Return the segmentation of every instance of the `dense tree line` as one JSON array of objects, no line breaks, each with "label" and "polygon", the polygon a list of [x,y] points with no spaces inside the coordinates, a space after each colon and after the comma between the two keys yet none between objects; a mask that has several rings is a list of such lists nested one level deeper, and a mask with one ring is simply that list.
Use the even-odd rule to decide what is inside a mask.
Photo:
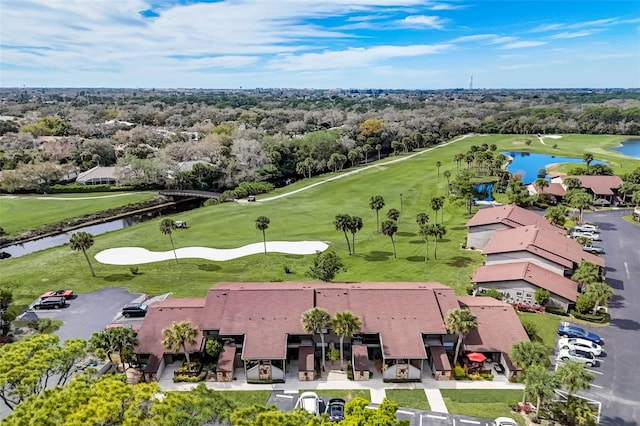
[{"label": "dense tree line", "polygon": [[[74,171],[83,171],[97,165],[118,167],[121,183],[141,187],[165,187],[222,190],[235,188],[242,181],[264,181],[280,186],[293,180],[368,162],[387,155],[413,151],[469,132],[520,134],[555,133],[640,134],[640,93],[633,91],[590,92],[584,91],[337,91],[291,90],[217,91],[161,91],[44,89],[29,91],[3,89],[0,113],[6,120],[0,120],[0,189],[7,191],[41,191],[49,184],[72,178]],[[182,164],[188,161],[202,161],[197,169],[186,169]]]}]

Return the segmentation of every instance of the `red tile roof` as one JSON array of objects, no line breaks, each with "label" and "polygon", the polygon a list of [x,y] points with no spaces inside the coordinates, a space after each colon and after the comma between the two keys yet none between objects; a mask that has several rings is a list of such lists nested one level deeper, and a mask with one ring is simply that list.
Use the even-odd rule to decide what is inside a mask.
[{"label": "red tile roof", "polygon": [[468,308],[477,319],[478,327],[465,335],[464,340],[464,346],[466,351],[489,352],[498,352],[509,353],[513,344],[519,341],[525,341],[529,339],[513,307],[508,304],[489,297],[481,297],[465,296],[459,298],[461,306]]},{"label": "red tile roof", "polygon": [[353,367],[354,371],[369,371],[369,363],[368,350],[366,345],[353,345],[352,348],[353,363]]},{"label": "red tile roof", "polygon": [[217,364],[216,371],[223,372],[234,372],[234,366],[233,368],[235,357],[236,351],[236,347],[227,345],[223,346],[222,350],[218,358]]},{"label": "red tile roof", "polygon": [[466,224],[467,227],[479,226],[499,223],[511,228],[529,225],[536,225],[564,232],[562,228],[557,227],[553,225],[542,216],[532,211],[510,204],[512,205],[498,206],[485,208],[481,208]]},{"label": "red tile roof", "polygon": [[298,371],[314,371],[315,366],[314,363],[314,346],[299,346],[298,363]]},{"label": "red tile roof", "polygon": [[529,262],[519,262],[517,263],[510,263],[486,265],[480,266],[476,271],[471,280],[474,283],[487,283],[499,281],[507,281],[524,280],[536,286],[547,290],[564,298],[575,302],[578,295],[577,283],[551,271]]},{"label": "red tile roof", "polygon": [[588,189],[597,195],[611,195],[615,193],[611,189],[617,189],[623,182],[619,176],[602,176],[580,175],[576,175],[574,176],[564,176],[563,179],[568,177],[577,178],[580,180],[582,188]]},{"label": "red tile roof", "polygon": [[522,251],[526,251],[571,269],[582,261],[587,260],[599,266],[604,267],[604,259],[583,251],[581,245],[569,238],[545,228],[532,225],[515,228],[496,230],[483,250],[484,255]]}]

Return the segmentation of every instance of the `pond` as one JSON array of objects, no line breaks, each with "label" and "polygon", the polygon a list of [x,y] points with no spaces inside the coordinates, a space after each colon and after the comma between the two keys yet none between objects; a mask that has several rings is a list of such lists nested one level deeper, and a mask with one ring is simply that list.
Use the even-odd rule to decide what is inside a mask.
[{"label": "pond", "polygon": [[[530,184],[538,178],[538,171],[552,164],[565,163],[574,163],[586,166],[582,158],[559,157],[546,154],[519,152],[503,152],[501,153],[513,159],[507,167],[508,171],[513,174],[521,174],[523,184]],[[594,160],[591,164],[606,164],[602,161]]]},{"label": "pond", "polygon": [[629,139],[621,142],[621,146],[613,148],[612,149],[630,157],[640,158],[640,139]]}]

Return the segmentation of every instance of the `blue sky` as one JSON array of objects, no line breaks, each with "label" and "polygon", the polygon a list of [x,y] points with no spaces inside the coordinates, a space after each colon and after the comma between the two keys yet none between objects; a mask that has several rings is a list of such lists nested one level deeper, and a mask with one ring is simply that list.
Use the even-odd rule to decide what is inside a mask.
[{"label": "blue sky", "polygon": [[280,87],[303,88],[374,88],[423,89],[468,88],[472,75],[474,88],[495,88],[640,87],[640,0],[525,1],[309,0],[2,0],[0,7],[0,85],[4,87],[82,87],[231,88]]}]

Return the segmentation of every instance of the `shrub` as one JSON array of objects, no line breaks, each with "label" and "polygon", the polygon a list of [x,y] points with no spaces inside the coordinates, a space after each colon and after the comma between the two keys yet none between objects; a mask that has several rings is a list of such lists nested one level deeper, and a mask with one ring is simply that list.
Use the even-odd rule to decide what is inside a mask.
[{"label": "shrub", "polygon": [[552,314],[564,316],[568,316],[567,312],[562,308],[556,307],[548,307],[548,306],[544,308],[546,312]]},{"label": "shrub", "polygon": [[60,184],[56,184],[45,188],[44,192],[53,194],[58,193],[79,193],[102,192],[108,192],[129,191],[135,188],[128,186],[122,186],[98,185],[92,185],[70,184],[64,185]]},{"label": "shrub", "polygon": [[289,266],[287,265],[283,265],[283,269],[285,274],[291,274],[292,272]]},{"label": "shrub", "polygon": [[336,361],[340,359],[340,352],[337,348],[333,347],[331,348],[330,348],[327,355],[329,360],[332,361]]},{"label": "shrub", "polygon": [[595,300],[591,295],[587,294],[581,294],[576,301],[576,308],[575,310],[581,313],[586,313],[593,310],[595,304]]},{"label": "shrub", "polygon": [[137,266],[132,266],[129,268],[131,273],[133,274],[131,275],[137,275],[139,271],[139,267]]},{"label": "shrub", "polygon": [[496,289],[492,288],[488,290],[482,295],[489,297],[491,297],[498,300],[502,300],[503,296],[503,294],[499,291]]},{"label": "shrub", "polygon": [[528,320],[522,320],[522,325],[526,332],[529,337],[531,338],[536,335],[537,331],[537,329],[536,325],[532,322]]},{"label": "shrub", "polygon": [[457,365],[454,368],[453,373],[454,379],[458,380],[465,379],[467,376],[464,370],[461,366]]},{"label": "shrub", "polygon": [[353,362],[349,361],[347,363],[347,378],[348,380],[352,380],[354,379],[354,375],[353,370],[352,363]]},{"label": "shrub", "polygon": [[539,313],[543,313],[545,308],[541,306],[536,304],[531,304],[518,302],[513,304],[514,308],[519,311],[524,312]]},{"label": "shrub", "polygon": [[175,382],[198,382],[203,381],[206,377],[207,373],[208,372],[204,371],[202,372],[196,376],[192,376],[184,374],[180,374],[174,375],[173,380]]},{"label": "shrub", "polygon": [[535,292],[534,294],[534,298],[537,304],[544,306],[548,303],[550,296],[550,292],[547,290],[542,288],[538,288]]},{"label": "shrub", "polygon": [[233,194],[238,198],[244,198],[250,195],[256,195],[266,193],[271,191],[274,189],[274,185],[268,182],[242,182],[233,190]]},{"label": "shrub", "polygon": [[591,322],[601,323],[606,321],[606,315],[600,314],[595,315],[584,313],[579,312],[575,310],[571,310],[570,313],[575,318]]},{"label": "shrub", "polygon": [[472,284],[467,284],[466,289],[467,296],[468,295],[472,295],[475,288],[476,287]]},{"label": "shrub", "polygon": [[204,207],[212,206],[220,204],[220,199],[218,198],[208,198],[203,204]]}]

